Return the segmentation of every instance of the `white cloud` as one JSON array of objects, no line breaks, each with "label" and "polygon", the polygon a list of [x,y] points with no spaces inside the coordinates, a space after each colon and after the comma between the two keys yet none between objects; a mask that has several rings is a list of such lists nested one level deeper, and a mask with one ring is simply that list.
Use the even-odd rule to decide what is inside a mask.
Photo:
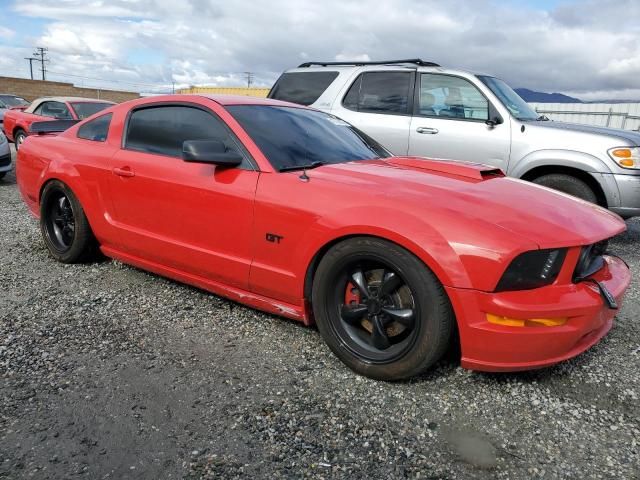
[{"label": "white cloud", "polygon": [[15,31],[10,29],[6,27],[0,26],[0,38],[5,39],[9,39],[15,36]]},{"label": "white cloud", "polygon": [[[446,65],[494,74],[503,78],[513,85],[546,91],[570,92],[579,97],[589,98],[595,94],[614,97],[636,91],[640,74],[640,3],[636,0],[588,0],[578,3],[569,2],[551,11],[536,10],[495,0],[452,0],[445,2],[429,0],[324,0],[274,0],[267,2],[231,2],[220,0],[93,0],[88,2],[81,0],[22,0],[14,4],[14,11],[23,15],[43,17],[50,21],[34,44],[49,46],[51,57],[50,70],[130,82],[162,84],[244,84],[244,71],[255,71],[257,84],[270,84],[282,70],[310,60],[382,59],[419,57]],[[140,62],[140,57],[151,53],[151,60]],[[13,54],[16,63],[23,55],[17,50]]]}]

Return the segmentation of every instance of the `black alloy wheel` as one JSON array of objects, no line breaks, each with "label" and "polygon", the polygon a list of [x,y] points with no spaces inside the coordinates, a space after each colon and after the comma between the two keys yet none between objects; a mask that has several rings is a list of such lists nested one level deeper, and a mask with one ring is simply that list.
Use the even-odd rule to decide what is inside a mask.
[{"label": "black alloy wheel", "polygon": [[47,211],[45,223],[46,232],[50,243],[55,249],[61,253],[67,252],[72,246],[75,234],[75,219],[73,209],[70,201],[63,191],[59,190],[51,195],[48,200]]},{"label": "black alloy wheel", "polygon": [[324,256],[317,267],[312,286],[312,303],[315,321],[324,340],[331,349],[344,363],[357,372],[375,379],[398,380],[418,374],[430,367],[442,357],[450,345],[455,325],[455,318],[447,295],[437,278],[421,260],[397,244],[376,237],[354,237],[336,244]]},{"label": "black alloy wheel", "polygon": [[94,236],[84,211],[74,193],[62,182],[55,180],[47,183],[41,195],[40,208],[40,225],[44,241],[51,255],[57,260],[64,263],[79,263],[94,260],[98,255],[98,244]]},{"label": "black alloy wheel", "polygon": [[363,358],[375,363],[387,363],[402,355],[415,339],[415,333],[420,324],[416,324],[416,306],[411,292],[404,279],[389,266],[370,259],[363,259],[353,264],[346,265],[340,279],[336,284],[334,304],[339,313],[333,317],[332,327],[347,347]]}]

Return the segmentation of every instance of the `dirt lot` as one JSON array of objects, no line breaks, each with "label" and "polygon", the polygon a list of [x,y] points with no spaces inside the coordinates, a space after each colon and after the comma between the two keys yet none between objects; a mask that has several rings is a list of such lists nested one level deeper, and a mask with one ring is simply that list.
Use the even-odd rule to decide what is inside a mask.
[{"label": "dirt lot", "polygon": [[[20,200],[12,174],[0,184],[0,478],[164,478],[427,478],[436,479],[513,478],[640,478],[640,309],[638,281],[634,282],[612,332],[599,345],[577,359],[543,371],[500,375],[469,372],[450,360],[415,381],[392,384],[366,380],[350,372],[327,350],[316,330],[252,310],[189,287],[110,261],[84,266],[65,266],[50,260],[42,244],[37,224]],[[637,279],[640,269],[640,221],[629,221],[629,232],[617,238],[610,248],[629,262]]]}]

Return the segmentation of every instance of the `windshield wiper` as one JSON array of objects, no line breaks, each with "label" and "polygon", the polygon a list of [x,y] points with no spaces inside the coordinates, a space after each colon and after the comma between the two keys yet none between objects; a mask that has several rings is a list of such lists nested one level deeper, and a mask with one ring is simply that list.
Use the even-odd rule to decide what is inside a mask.
[{"label": "windshield wiper", "polygon": [[308,164],[302,165],[296,165],[281,167],[278,172],[283,172],[300,170],[304,170],[313,169],[324,165],[327,163],[320,161],[315,161]]}]

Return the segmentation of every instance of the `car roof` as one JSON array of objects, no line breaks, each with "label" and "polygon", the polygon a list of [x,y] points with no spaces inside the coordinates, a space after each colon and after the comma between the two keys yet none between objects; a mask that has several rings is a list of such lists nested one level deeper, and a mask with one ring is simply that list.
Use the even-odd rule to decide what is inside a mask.
[{"label": "car roof", "polygon": [[215,95],[205,94],[199,94],[198,96],[204,97],[214,101],[222,105],[260,105],[283,106],[291,106],[307,108],[297,104],[267,98],[236,95],[229,95],[219,94]]},{"label": "car roof", "polygon": [[37,101],[47,101],[70,102],[77,102],[98,103],[108,103],[112,104],[115,103],[105,99],[86,98],[84,97],[62,96],[51,96],[49,97],[42,97],[37,99]]}]

